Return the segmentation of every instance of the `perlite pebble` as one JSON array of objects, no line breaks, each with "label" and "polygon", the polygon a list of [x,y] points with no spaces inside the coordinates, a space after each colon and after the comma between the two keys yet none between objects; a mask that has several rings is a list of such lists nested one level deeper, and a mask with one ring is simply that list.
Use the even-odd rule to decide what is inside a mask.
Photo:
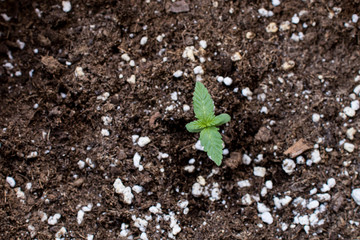
[{"label": "perlite pebble", "polygon": [[355,110],[350,107],[348,107],[348,106],[344,108],[344,113],[349,117],[354,117],[356,113]]},{"label": "perlite pebble", "polygon": [[248,205],[248,206],[252,204],[253,203],[253,199],[251,198],[250,194],[247,194],[243,196],[241,200],[242,204],[244,205]]},{"label": "perlite pebble", "polygon": [[316,113],[315,112],[312,116],[312,121],[316,123],[317,121],[318,123],[320,119],[320,115]]},{"label": "perlite pebble", "polygon": [[246,165],[250,165],[250,164],[252,160],[249,155],[245,154],[243,154],[242,161],[242,163]]},{"label": "perlite pebble", "polygon": [[271,17],[275,14],[271,11],[269,11],[263,8],[261,8],[258,10],[258,14],[259,12],[260,16],[267,17]]},{"label": "perlite pebble", "polygon": [[35,237],[37,234],[37,232],[34,226],[33,225],[29,225],[28,228],[27,228],[30,233],[30,237],[32,238],[36,238]]},{"label": "perlite pebble", "polygon": [[282,167],[285,172],[289,175],[291,175],[294,171],[296,167],[296,165],[294,161],[290,159],[285,159],[282,164]]},{"label": "perlite pebble", "polygon": [[156,38],[156,39],[158,42],[162,42],[164,37],[163,35],[158,35]]},{"label": "perlite pebble", "polygon": [[355,148],[355,145],[351,143],[344,143],[344,149],[348,152],[353,152]]},{"label": "perlite pebble", "polygon": [[140,147],[144,147],[146,145],[151,142],[150,138],[146,136],[144,137],[140,137],[137,143]]},{"label": "perlite pebble", "polygon": [[3,18],[4,20],[8,22],[9,21],[11,20],[11,16],[10,18],[7,14],[3,13],[1,14],[0,14]]},{"label": "perlite pebble", "polygon": [[273,219],[272,215],[268,212],[263,212],[265,213],[260,214],[261,220],[266,223],[268,224],[272,224],[273,223]]},{"label": "perlite pebble", "polygon": [[202,47],[204,49],[208,48],[207,47],[207,42],[205,40],[201,40],[199,43],[200,47]]},{"label": "perlite pebble", "polygon": [[217,76],[217,81],[221,83],[222,82],[224,81],[224,77],[220,76]]},{"label": "perlite pebble", "polygon": [[266,168],[262,167],[254,167],[254,175],[260,177],[264,177],[266,173]]},{"label": "perlite pebble", "polygon": [[231,57],[231,60],[235,62],[238,61],[240,61],[242,58],[241,54],[239,52],[235,52]]},{"label": "perlite pebble", "polygon": [[15,190],[17,198],[22,199],[20,200],[25,200],[26,198],[25,193],[20,189],[22,188],[18,187],[16,188],[15,189]]},{"label": "perlite pebble", "polygon": [[136,76],[135,75],[131,75],[130,78],[129,77],[126,81],[131,84],[135,84],[136,82]]},{"label": "perlite pebble", "polygon": [[13,187],[11,188],[15,187],[16,183],[16,181],[14,180],[15,179],[9,176],[7,177],[6,178],[6,182],[11,186],[9,187]]},{"label": "perlite pebble", "polygon": [[298,42],[304,39],[305,36],[304,35],[302,32],[297,33],[299,34],[293,33],[290,38],[290,39],[296,42]]},{"label": "perlite pebble", "polygon": [[352,21],[353,23],[357,23],[359,19],[359,16],[357,14],[353,14],[352,17]]},{"label": "perlite pebble", "polygon": [[184,104],[183,107],[183,111],[186,112],[190,110],[190,106],[186,104]]},{"label": "perlite pebble", "polygon": [[61,227],[59,231],[57,233],[56,231],[55,238],[56,240],[61,239],[66,235],[67,231],[65,227]]},{"label": "perlite pebble", "polygon": [[267,180],[265,183],[266,188],[268,189],[272,189],[273,187],[273,182],[271,180]]},{"label": "perlite pebble", "polygon": [[77,68],[76,66],[75,72],[75,76],[78,77],[83,77],[85,75],[83,71],[83,68],[78,66]]},{"label": "perlite pebble", "polygon": [[223,81],[226,86],[230,86],[232,84],[233,80],[229,77],[225,77]]},{"label": "perlite pebble", "polygon": [[49,217],[48,222],[49,225],[55,225],[57,224],[59,219],[61,218],[61,214],[58,213],[54,214],[55,215]]},{"label": "perlite pebble", "polygon": [[243,181],[238,181],[237,184],[240,188],[249,187],[251,186],[251,182],[250,184],[249,180],[241,180]]},{"label": "perlite pebble", "polygon": [[360,205],[360,188],[356,188],[358,189],[353,189],[351,195],[352,199],[353,198],[357,205]]},{"label": "perlite pebble", "polygon": [[336,184],[336,180],[333,178],[329,178],[327,181],[327,186],[328,184],[329,188],[333,188]]},{"label": "perlite pebble", "polygon": [[101,131],[101,135],[104,136],[110,136],[110,134],[109,130],[105,129],[102,129]]},{"label": "perlite pebble", "polygon": [[360,106],[360,104],[359,100],[355,100],[351,102],[351,108],[356,111],[359,110]]},{"label": "perlite pebble", "polygon": [[204,71],[202,67],[201,66],[197,66],[193,69],[194,73],[194,74],[199,75],[197,74],[202,75],[204,74]]},{"label": "perlite pebble", "polygon": [[353,92],[357,95],[359,95],[360,91],[360,85],[358,85],[354,88]]},{"label": "perlite pebble", "polygon": [[346,131],[346,135],[348,139],[353,140],[354,138],[355,133],[356,135],[356,129],[352,127]]},{"label": "perlite pebble", "polygon": [[134,185],[132,188],[133,191],[137,193],[141,193],[143,191],[143,187],[139,185]]},{"label": "perlite pebble", "polygon": [[21,50],[24,49],[25,45],[26,44],[18,39],[16,42],[17,44]]},{"label": "perlite pebble", "polygon": [[291,23],[297,24],[301,21],[300,20],[297,14],[294,14],[291,20],[293,22]]},{"label": "perlite pebble", "polygon": [[85,159],[86,164],[87,164],[92,168],[96,167],[95,166],[92,161],[92,159],[88,158]]},{"label": "perlite pebble", "polygon": [[178,96],[177,92],[173,92],[172,94],[171,92],[171,98],[173,101],[177,101],[178,100]]},{"label": "perlite pebble", "polygon": [[242,90],[241,92],[243,96],[247,97],[251,97],[253,94],[251,90],[247,87],[243,89]]},{"label": "perlite pebble", "polygon": [[135,167],[139,169],[139,171],[142,171],[143,169],[143,167],[140,163],[141,158],[140,154],[136,152],[133,157],[133,163]]},{"label": "perlite pebble", "polygon": [[193,184],[192,188],[192,192],[193,196],[198,197],[202,195],[203,191],[203,187],[197,182]]},{"label": "perlite pebble", "polygon": [[140,41],[140,45],[145,45],[147,43],[148,39],[148,38],[149,37],[145,36],[143,37],[142,37]]},{"label": "perlite pebble", "polygon": [[132,198],[133,200],[134,196],[131,191],[131,188],[129,187],[125,187],[122,182],[121,179],[117,178],[114,183],[113,185],[116,193],[121,194],[123,195],[123,199],[125,203],[130,205],[132,202]]},{"label": "perlite pebble", "polygon": [[308,215],[303,215],[305,216],[299,216],[298,219],[299,224],[304,225],[309,225],[309,219]]},{"label": "perlite pebble", "polygon": [[305,164],[305,158],[302,156],[298,156],[296,159],[296,163],[300,165],[303,164]]},{"label": "perlite pebble", "polygon": [[321,161],[321,156],[319,150],[314,150],[311,154],[311,160],[312,162],[317,164],[318,163]]},{"label": "perlite pebble", "polygon": [[125,61],[129,62],[131,59],[127,53],[125,53],[121,55],[121,58]]},{"label": "perlite pebble", "polygon": [[80,159],[77,163],[77,164],[79,167],[79,169],[83,169],[85,166],[85,162],[81,160]]},{"label": "perlite pebble", "polygon": [[270,208],[268,208],[265,204],[261,203],[257,203],[257,209],[259,213],[270,212]]},{"label": "perlite pebble", "polygon": [[327,193],[321,194],[320,193],[316,195],[318,198],[319,202],[326,202],[331,200],[331,195]]},{"label": "perlite pebble", "polygon": [[272,4],[274,7],[279,6],[281,2],[279,1],[281,0],[272,0]]},{"label": "perlite pebble", "polygon": [[195,145],[195,149],[202,151],[204,151],[204,147],[201,145],[201,141],[199,140],[198,140]]},{"label": "perlite pebble", "polygon": [[319,201],[315,200],[312,200],[314,201],[310,201],[307,205],[308,210],[309,209],[313,209],[317,208],[320,204],[319,205]]},{"label": "perlite pebble", "polygon": [[284,198],[279,199],[278,197],[274,197],[274,203],[277,208],[280,209],[288,205],[292,200],[293,199],[289,196],[285,196]]},{"label": "perlite pebble", "polygon": [[192,165],[188,165],[184,167],[184,170],[190,173],[194,172],[195,168],[196,167]]},{"label": "perlite pebble", "polygon": [[85,213],[84,211],[80,209],[77,214],[77,223],[80,225],[83,221],[83,220]]},{"label": "perlite pebble", "polygon": [[101,119],[102,120],[104,125],[106,126],[110,125],[110,124],[112,121],[112,117],[106,116],[102,116]]},{"label": "perlite pebble", "polygon": [[173,76],[177,78],[179,78],[183,75],[183,71],[179,70],[177,70],[174,74],[173,72]]},{"label": "perlite pebble", "polygon": [[72,7],[71,8],[71,4],[70,1],[62,1],[62,10],[65,12],[70,12]]}]

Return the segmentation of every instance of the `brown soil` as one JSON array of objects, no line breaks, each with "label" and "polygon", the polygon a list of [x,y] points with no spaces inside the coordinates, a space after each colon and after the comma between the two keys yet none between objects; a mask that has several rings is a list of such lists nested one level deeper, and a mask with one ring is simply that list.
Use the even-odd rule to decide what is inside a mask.
[{"label": "brown soil", "polygon": [[[146,232],[148,239],[170,239],[175,223],[182,229],[174,238],[185,239],[354,239],[359,237],[360,208],[351,197],[351,190],[359,187],[359,114],[345,119],[338,114],[358,96],[350,95],[359,82],[360,69],[359,22],[352,22],[352,15],[360,13],[360,1],[310,1],[288,0],[275,7],[268,1],[188,1],[188,8],[183,2],[126,0],[122,1],[71,0],[71,12],[63,12],[61,1],[0,1],[0,11],[12,19],[0,18],[0,165],[0,239],[30,239],[32,225],[34,239],[52,239],[62,226],[67,229],[64,239],[87,239],[89,233],[96,239],[139,239],[142,232],[135,224],[135,218],[147,219]],[[183,111],[183,104],[191,105],[195,82],[194,67],[201,65],[204,70],[203,82],[213,97],[217,113],[228,113],[233,120],[221,129],[229,153],[219,169],[204,153],[193,148],[199,135],[186,132],[185,124],[195,119],[192,111]],[[317,194],[330,177],[336,179],[336,185],[328,192],[332,199],[321,203],[317,217],[324,223],[306,226],[293,222],[296,216],[312,215],[316,210],[294,204],[295,199],[301,197],[308,203],[318,195],[310,195],[310,190],[317,188]],[[293,174],[287,175],[282,168],[282,161],[290,156],[283,153],[300,139],[306,143],[301,154],[307,161],[316,147],[320,151],[321,161],[313,165],[298,164]],[[117,177],[127,186],[141,185],[144,191],[137,193],[133,190],[134,199],[130,205],[125,203],[121,194],[116,194],[113,185]],[[220,199],[212,199],[206,194],[196,198],[192,193],[192,187],[202,175],[210,192],[218,185],[221,192]],[[242,200],[248,194],[269,207],[274,223],[268,224],[262,221],[255,201],[247,206]],[[279,27],[283,21],[290,21],[289,29],[267,33],[266,28],[272,21]],[[148,136],[152,141],[142,148],[132,142],[132,135]],[[194,46],[198,52],[194,62],[181,56],[187,46]],[[59,212],[62,216],[54,226],[41,219],[41,211],[50,217]],[[282,198],[290,196],[293,200],[281,209],[275,206],[274,197]],[[86,212],[80,225],[76,220],[80,208],[93,203],[91,211]],[[253,169],[256,165],[267,168],[265,177],[254,176]],[[139,153],[144,170],[140,171],[133,164],[134,153]],[[216,81],[217,75],[234,79],[230,87]],[[258,11],[261,7],[274,12],[272,17],[262,17]],[[354,152],[344,151],[343,139],[355,145]],[[274,183],[265,196],[260,194],[268,179]],[[94,165],[79,169],[78,162],[90,159]],[[161,214],[149,213],[149,208],[161,203]],[[196,159],[193,173],[184,169],[192,158]],[[242,96],[242,90],[247,87],[253,92],[252,99]],[[240,188],[236,182],[249,179],[251,187]],[[347,139],[346,131],[352,127],[356,130],[353,140]],[[121,57],[125,52],[137,65],[133,67]],[[290,60],[295,62],[294,68],[285,71],[282,66]],[[250,165],[241,164],[244,153],[253,160]],[[305,35],[298,43],[290,37],[301,32]],[[241,60],[234,62],[230,58],[236,51],[242,55]],[[188,202],[188,214],[178,204],[179,200]],[[120,234],[122,224],[128,224],[126,238]],[[13,189],[6,181],[7,177],[15,178],[16,185]],[[301,15],[299,24],[290,23],[294,14]],[[103,115],[113,118],[109,125],[104,125]],[[179,79],[172,75],[179,69],[185,72]],[[322,116],[319,122],[312,122],[314,112]],[[206,40],[207,48],[200,49],[199,40]],[[77,67],[83,68],[84,76],[75,73]],[[173,92],[178,92],[178,101],[170,99]],[[148,37],[146,45],[139,45],[144,35]],[[135,85],[126,81],[135,74]],[[101,129],[108,129],[110,136],[103,136]],[[264,154],[261,162],[254,162],[259,154]],[[168,158],[159,158],[160,153],[168,153]],[[19,196],[19,186],[26,196]],[[156,38],[163,34],[163,39],[160,43]],[[259,112],[265,106],[269,113]],[[26,44],[21,50],[19,40]]]}]

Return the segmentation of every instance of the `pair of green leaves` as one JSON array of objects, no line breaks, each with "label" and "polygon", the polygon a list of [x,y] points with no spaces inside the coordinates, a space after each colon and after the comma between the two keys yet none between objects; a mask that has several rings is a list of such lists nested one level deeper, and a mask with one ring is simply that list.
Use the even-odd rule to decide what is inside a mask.
[{"label": "pair of green leaves", "polygon": [[230,116],[227,114],[222,114],[215,116],[214,110],[215,108],[214,103],[209,93],[204,85],[200,82],[196,82],[196,84],[193,99],[193,104],[195,116],[198,120],[191,122],[186,125],[186,129],[190,132],[200,132],[200,141],[209,158],[215,162],[219,166],[221,163],[223,157],[222,154],[223,147],[224,147],[221,135],[217,127],[230,121]]}]

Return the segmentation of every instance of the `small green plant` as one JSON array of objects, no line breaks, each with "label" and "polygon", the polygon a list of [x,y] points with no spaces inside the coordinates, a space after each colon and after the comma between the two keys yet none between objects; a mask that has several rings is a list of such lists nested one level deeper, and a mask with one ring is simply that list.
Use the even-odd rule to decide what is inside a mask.
[{"label": "small green plant", "polygon": [[191,122],[186,125],[186,129],[190,132],[200,132],[200,141],[209,158],[215,162],[218,167],[221,163],[223,157],[222,152],[224,146],[221,135],[217,127],[230,121],[230,116],[227,114],[221,114],[216,117],[214,111],[215,107],[211,96],[205,86],[200,82],[196,82],[194,94],[193,99],[193,104],[195,116],[198,120]]}]

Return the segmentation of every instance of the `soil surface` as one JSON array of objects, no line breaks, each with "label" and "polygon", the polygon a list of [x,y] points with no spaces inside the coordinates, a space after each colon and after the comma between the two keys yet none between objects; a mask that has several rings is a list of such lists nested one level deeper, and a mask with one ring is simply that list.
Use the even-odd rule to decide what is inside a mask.
[{"label": "soil surface", "polygon": [[[289,239],[355,239],[360,237],[360,198],[354,189],[360,188],[359,122],[360,60],[360,1],[315,0],[261,1],[204,1],[134,0],[112,1],[93,0],[49,1],[6,1],[0,1],[0,184],[0,239]],[[218,168],[205,153],[194,147],[200,135],[185,131],[186,123],[193,121],[192,97],[196,80],[203,82],[214,99],[216,114],[229,113],[231,121],[220,128],[225,144],[223,164]]]}]

